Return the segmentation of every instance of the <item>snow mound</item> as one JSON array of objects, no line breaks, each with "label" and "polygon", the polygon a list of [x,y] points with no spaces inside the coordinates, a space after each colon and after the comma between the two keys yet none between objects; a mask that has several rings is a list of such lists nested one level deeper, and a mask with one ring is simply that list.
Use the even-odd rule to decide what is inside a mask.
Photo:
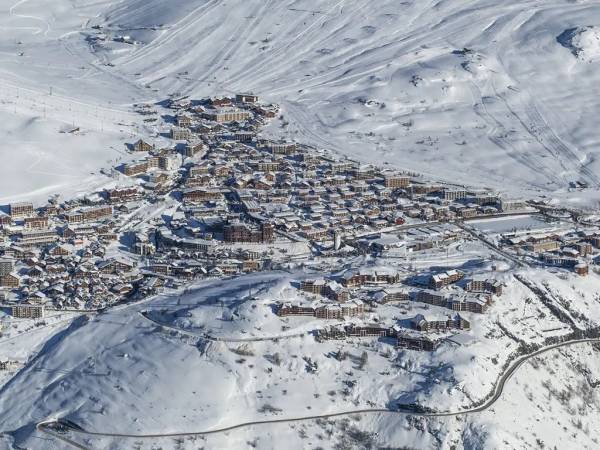
[{"label": "snow mound", "polygon": [[585,27],[570,28],[566,30],[557,37],[557,41],[572,52],[574,56],[581,60],[590,62],[596,60],[600,57],[600,30],[593,26],[587,26]]}]

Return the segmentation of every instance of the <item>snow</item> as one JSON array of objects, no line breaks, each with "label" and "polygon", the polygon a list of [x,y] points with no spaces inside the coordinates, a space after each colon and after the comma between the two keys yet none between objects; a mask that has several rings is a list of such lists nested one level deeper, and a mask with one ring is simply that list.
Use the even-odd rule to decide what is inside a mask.
[{"label": "snow", "polygon": [[[62,416],[95,431],[149,434],[204,430],[273,417],[295,417],[314,412],[321,414],[372,406],[384,407],[396,401],[409,403],[415,401],[444,410],[459,408],[487,395],[498,375],[502,363],[517,346],[510,334],[530,343],[542,343],[545,337],[569,332],[522,284],[512,283],[486,315],[463,313],[473,327],[453,344],[447,343],[433,353],[396,350],[384,340],[369,339],[317,342],[305,332],[325,326],[326,322],[310,318],[278,318],[270,306],[276,301],[297,298],[301,295],[292,281],[304,273],[267,272],[225,280],[204,281],[184,290],[169,293],[136,305],[124,306],[89,318],[81,317],[50,338],[39,352],[2,391],[3,401],[8,407],[0,415],[6,429],[15,429],[42,419]],[[415,304],[409,306],[407,318],[419,312],[431,317],[442,316],[447,309]],[[389,318],[402,314],[402,308],[383,304],[377,310],[378,317]],[[369,352],[367,369],[359,369],[357,363],[362,351]],[[330,356],[341,348],[351,355],[341,362]],[[306,356],[319,365],[317,374],[307,370]],[[276,413],[260,412],[265,404],[282,410]],[[498,321],[508,329],[509,336],[497,328]],[[349,379],[353,386],[348,392],[342,388]],[[27,433],[19,438],[32,445]],[[42,390],[27,389],[26,386],[45,386]],[[281,363],[273,363],[275,353],[280,355]],[[203,339],[204,335],[215,336],[219,341]],[[539,279],[539,272],[524,275]]]},{"label": "snow", "polygon": [[[90,0],[14,0],[0,7],[0,152],[0,203],[29,199],[41,203],[51,195],[73,196],[118,181],[99,172],[128,159],[123,143],[157,136],[133,111],[135,103],[156,103],[175,93],[196,97],[250,91],[282,106],[282,120],[274,121],[266,134],[293,139],[371,163],[387,164],[458,184],[492,188],[515,198],[537,197],[582,208],[598,207],[600,196],[597,120],[599,33],[593,24],[599,13],[594,2],[560,2],[473,0],[457,2],[284,0],[124,0],[116,3]],[[397,350],[379,340],[316,343],[309,332],[324,324],[311,318],[278,319],[270,308],[275,301],[301,298],[290,285],[299,273],[269,273],[204,283],[148,302],[41,328],[39,332],[0,339],[0,355],[17,355],[25,367],[1,388],[0,431],[12,431],[0,444],[56,449],[56,441],[42,440],[33,427],[42,419],[66,416],[92,430],[143,433],[205,430],[257,419],[291,417],[412,401],[452,411],[487,395],[507,358],[520,343],[539,344],[548,337],[570,332],[526,286],[515,281],[510,264],[493,261],[507,285],[506,292],[485,316],[466,314],[473,327],[431,354]],[[546,354],[516,373],[497,405],[478,415],[433,419],[367,414],[349,423],[361,430],[377,431],[378,444],[434,448],[462,445],[467,448],[530,448],[540,443],[595,448],[599,399],[588,387],[598,381],[596,347],[586,345]],[[332,441],[349,448],[342,419],[322,424],[314,422],[253,427],[185,442],[191,449],[199,441],[208,448],[244,447],[255,440],[259,448],[306,448],[307,441],[317,446],[331,430]],[[533,269],[520,273],[569,311],[578,327],[599,325],[598,274],[585,278]],[[443,251],[431,250],[411,255],[402,269],[407,274],[436,267],[461,268],[483,275],[491,270],[491,258],[479,242],[463,242]],[[535,218],[471,222],[486,233],[499,233],[515,228],[546,226]],[[382,316],[443,313],[442,308],[415,306],[407,309],[386,305],[378,311]],[[87,438],[94,449],[123,445],[105,438]],[[369,352],[369,368],[360,371],[355,363],[363,351]],[[169,326],[161,327],[139,313],[150,310]],[[562,385],[588,394],[565,399]],[[341,363],[330,356],[341,348],[352,355]],[[307,372],[305,356],[318,363],[318,375]],[[174,441],[157,439],[142,445],[174,447]],[[286,252],[305,253],[305,244],[289,244]],[[276,413],[260,412],[266,403],[282,410]],[[397,264],[392,257],[372,262],[383,265]],[[329,261],[311,266],[316,272],[327,269]],[[223,340],[216,342],[202,339],[204,332]],[[242,348],[236,340],[260,339]],[[274,352],[283,356],[281,365],[272,363]],[[577,180],[588,185],[576,190],[569,185]],[[339,269],[356,261],[335,262]],[[114,41],[129,35],[131,43]]]},{"label": "snow", "polygon": [[571,28],[566,30],[557,37],[557,41],[567,48],[569,48],[575,57],[587,62],[592,62],[600,56],[600,35],[598,29],[593,26],[586,26],[588,27],[576,28]]},{"label": "snow", "polygon": [[481,219],[469,221],[469,224],[474,226],[473,227],[486,233],[493,233],[497,234],[510,232],[516,230],[539,230],[540,232],[546,229],[556,230],[558,223],[549,223],[543,220],[542,218],[533,216],[524,216],[522,217],[505,217],[489,219]]},{"label": "snow", "polygon": [[[558,6],[537,2],[475,0],[427,5],[422,2],[358,1],[288,0],[284,2],[195,0],[174,2],[129,0],[115,4],[80,0],[73,2],[58,0],[49,8],[39,0],[18,1],[0,12],[0,31],[10,38],[2,40],[2,98],[11,100],[18,90],[35,90],[35,101],[21,106],[28,109],[30,118],[39,117],[45,101],[47,117],[95,130],[102,115],[105,130],[133,123],[132,103],[157,101],[174,92],[196,96],[251,91],[282,105],[287,126],[274,125],[270,133],[295,138],[370,162],[384,162],[460,183],[489,186],[514,195],[546,196],[581,207],[595,205],[598,199],[597,137],[595,132],[597,28],[588,25],[596,10],[593,4],[581,3]],[[576,30],[569,42],[586,60],[574,56],[556,38],[570,29]],[[582,191],[569,191],[569,182],[584,181],[590,186]],[[135,45],[114,43],[111,38],[126,35],[137,41]],[[69,111],[76,103],[91,116]],[[91,43],[90,39],[99,33],[108,39]],[[49,183],[60,190],[70,182]],[[77,176],[90,172],[82,167]],[[94,163],[83,155],[79,160]],[[129,127],[126,132],[143,132]]]},{"label": "snow", "polygon": [[129,137],[127,133],[91,130],[73,134],[59,132],[65,124],[59,121],[39,116],[32,117],[27,115],[14,114],[0,110],[0,132],[4,136],[0,146],[0,152],[10,157],[10,163],[0,166],[0,178],[2,182],[0,197],[0,205],[15,201],[32,200],[38,204],[43,204],[52,194],[61,193],[66,199],[110,183],[110,179],[99,172],[100,167],[108,169],[118,161],[131,158],[124,152],[123,141]]}]

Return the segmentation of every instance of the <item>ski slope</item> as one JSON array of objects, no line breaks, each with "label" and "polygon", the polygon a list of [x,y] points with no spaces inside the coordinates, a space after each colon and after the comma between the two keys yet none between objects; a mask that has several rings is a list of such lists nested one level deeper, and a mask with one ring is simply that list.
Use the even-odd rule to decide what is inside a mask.
[{"label": "ski slope", "polygon": [[[598,41],[592,18],[598,16],[597,2],[472,0],[468,1],[332,1],[314,0],[258,1],[180,0],[73,1],[58,0],[48,7],[40,0],[21,0],[0,11],[2,107],[10,112],[18,86],[38,92],[22,114],[78,124],[92,130],[116,129],[133,135],[144,130],[123,126],[140,120],[131,114],[131,103],[158,100],[173,92],[196,96],[251,91],[282,105],[287,127],[274,126],[270,132],[331,149],[365,161],[387,163],[461,183],[497,188],[512,195],[546,196],[580,206],[596,205],[599,187],[596,122],[598,83]],[[110,39],[121,35],[130,36],[137,44],[118,44]],[[589,188],[568,193],[569,182],[584,182]],[[109,40],[91,43],[90,37],[102,32]],[[72,162],[89,158],[71,151]],[[105,146],[99,146],[99,154],[114,156]],[[570,41],[556,39],[571,29]],[[81,114],[72,112],[74,104],[80,105]],[[61,143],[49,141],[53,148]]]}]

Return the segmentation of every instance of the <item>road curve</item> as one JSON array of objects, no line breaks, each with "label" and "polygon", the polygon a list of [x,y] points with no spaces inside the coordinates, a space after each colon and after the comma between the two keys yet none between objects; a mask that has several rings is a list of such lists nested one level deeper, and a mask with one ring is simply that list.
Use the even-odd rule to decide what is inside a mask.
[{"label": "road curve", "polygon": [[53,425],[60,425],[68,431],[86,436],[92,436],[122,438],[149,439],[201,436],[221,433],[252,426],[282,423],[289,423],[320,419],[325,419],[358,414],[388,414],[406,416],[437,417],[455,416],[482,412],[493,406],[500,398],[507,382],[518,369],[530,359],[555,349],[583,343],[600,342],[600,338],[587,338],[567,341],[547,346],[519,358],[512,363],[496,382],[493,396],[483,404],[479,406],[457,411],[427,412],[419,412],[399,410],[399,411],[381,408],[359,409],[334,413],[288,418],[253,421],[205,431],[195,432],[162,433],[156,434],[136,434],[101,432],[88,431],[61,421],[57,419],[52,419],[38,423],[36,427],[39,431],[50,435],[77,448],[86,448],[49,428]]}]

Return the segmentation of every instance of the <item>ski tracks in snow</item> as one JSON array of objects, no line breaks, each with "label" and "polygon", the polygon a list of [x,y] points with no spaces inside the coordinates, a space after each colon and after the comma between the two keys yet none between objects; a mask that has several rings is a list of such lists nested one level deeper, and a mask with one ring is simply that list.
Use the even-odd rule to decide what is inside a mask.
[{"label": "ski tracks in snow", "polygon": [[31,29],[35,29],[34,35],[39,34],[43,32],[46,37],[51,30],[51,27],[49,22],[43,18],[36,16],[20,14],[15,13],[16,8],[31,0],[19,0],[9,8],[9,15],[17,18],[33,20],[40,21],[45,25],[45,29],[37,27]]}]

